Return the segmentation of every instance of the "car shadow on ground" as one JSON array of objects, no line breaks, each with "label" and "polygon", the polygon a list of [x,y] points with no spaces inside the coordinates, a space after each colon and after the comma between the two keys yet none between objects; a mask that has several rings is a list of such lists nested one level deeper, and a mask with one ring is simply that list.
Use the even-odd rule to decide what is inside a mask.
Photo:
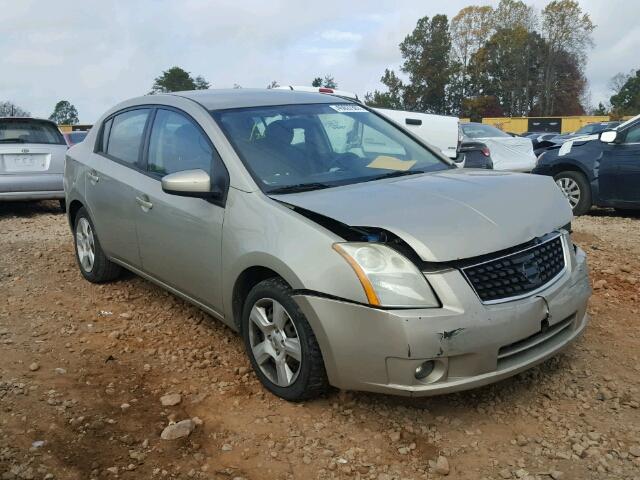
[{"label": "car shadow on ground", "polygon": [[636,210],[607,209],[605,208],[592,208],[586,215],[594,217],[601,217],[624,218],[640,218],[640,209]]},{"label": "car shadow on ground", "polygon": [[58,201],[54,200],[48,201],[40,201],[24,202],[20,201],[0,202],[0,219],[12,217],[32,217],[43,214],[58,214],[63,218],[64,214]]}]

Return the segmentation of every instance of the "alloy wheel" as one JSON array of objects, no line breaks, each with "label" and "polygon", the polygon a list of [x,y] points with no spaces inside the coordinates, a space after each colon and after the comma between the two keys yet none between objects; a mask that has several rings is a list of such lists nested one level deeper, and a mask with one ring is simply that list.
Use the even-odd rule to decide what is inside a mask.
[{"label": "alloy wheel", "polygon": [[95,240],[91,225],[85,217],[81,217],[78,221],[76,228],[76,246],[79,262],[84,271],[88,273],[92,271],[95,259]]},{"label": "alloy wheel", "polygon": [[276,299],[264,298],[256,301],[251,310],[249,318],[249,340],[252,354],[261,371],[271,382],[280,387],[287,387],[293,384],[299,375],[302,363],[302,353],[300,339],[295,325],[285,308]]},{"label": "alloy wheel", "polygon": [[572,209],[576,207],[580,201],[581,194],[580,188],[578,184],[574,179],[566,177],[561,177],[556,179],[556,183],[563,193],[569,202]]}]

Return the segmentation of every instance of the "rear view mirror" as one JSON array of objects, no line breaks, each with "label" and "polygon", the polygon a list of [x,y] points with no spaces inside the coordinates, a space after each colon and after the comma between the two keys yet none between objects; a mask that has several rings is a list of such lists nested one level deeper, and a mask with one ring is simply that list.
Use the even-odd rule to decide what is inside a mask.
[{"label": "rear view mirror", "polygon": [[211,189],[211,180],[209,174],[201,169],[195,169],[193,170],[187,170],[173,173],[165,176],[161,179],[161,183],[163,191],[169,194],[194,197],[207,198],[213,196]]},{"label": "rear view mirror", "polygon": [[609,130],[602,132],[600,135],[600,141],[606,143],[613,143],[617,140],[618,132],[614,130]]}]

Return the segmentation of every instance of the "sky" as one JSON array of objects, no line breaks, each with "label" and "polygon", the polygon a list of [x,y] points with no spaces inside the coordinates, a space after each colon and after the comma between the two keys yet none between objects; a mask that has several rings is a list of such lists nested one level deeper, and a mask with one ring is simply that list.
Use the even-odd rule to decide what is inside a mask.
[{"label": "sky", "polygon": [[[386,67],[398,69],[401,61],[398,45],[414,27],[418,18],[443,13],[450,17],[469,4],[498,4],[491,0],[351,1],[324,0],[318,3],[295,0],[246,1],[230,0],[0,0],[0,101],[10,100],[38,117],[49,117],[57,100],[65,99],[77,106],[81,123],[93,123],[105,111],[120,101],[150,92],[155,77],[172,66],[180,66],[195,76],[202,75],[217,89],[234,86],[265,88],[274,79],[282,85],[309,85],[314,77],[332,74],[341,88],[362,96],[368,91],[383,88],[379,81]],[[594,33],[595,47],[590,53],[586,72],[593,105],[610,98],[609,81],[614,74],[640,68],[640,0],[579,0],[597,26]],[[530,0],[530,4],[541,10],[548,1]]]}]

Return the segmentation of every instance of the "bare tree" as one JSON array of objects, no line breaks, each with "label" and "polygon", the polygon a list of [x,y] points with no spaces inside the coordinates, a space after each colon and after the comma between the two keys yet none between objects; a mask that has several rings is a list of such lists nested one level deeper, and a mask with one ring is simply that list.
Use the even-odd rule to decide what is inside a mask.
[{"label": "bare tree", "polygon": [[29,112],[9,101],[0,101],[0,116],[5,117],[26,117],[31,116]]}]

